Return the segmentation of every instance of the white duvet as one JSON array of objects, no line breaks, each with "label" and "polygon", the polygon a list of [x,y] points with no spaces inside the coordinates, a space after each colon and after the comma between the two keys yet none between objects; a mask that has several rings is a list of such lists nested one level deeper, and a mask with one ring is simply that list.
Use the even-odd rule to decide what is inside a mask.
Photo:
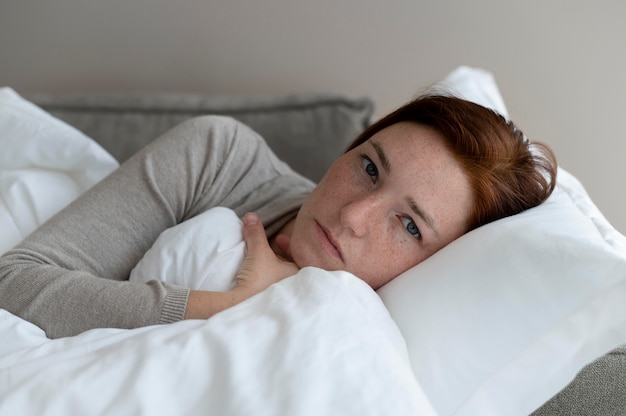
[{"label": "white duvet", "polygon": [[243,261],[245,250],[245,243],[242,236],[242,222],[233,210],[223,207],[214,207],[182,223],[163,231],[151,247],[130,273],[129,281],[146,282],[155,279],[193,289],[213,291],[226,291],[235,287],[235,277]]},{"label": "white duvet", "polygon": [[403,339],[379,298],[364,282],[345,272],[327,272],[313,268],[307,268],[243,303],[205,321],[196,320],[132,330],[98,329],[73,337],[49,341],[40,329],[0,309],[0,415],[136,414],[293,415],[425,415],[433,413],[412,373]]},{"label": "white duvet", "polygon": [[[49,341],[41,329],[0,308],[0,415],[99,415],[103,414],[164,415],[381,415],[434,414],[412,372],[404,339],[377,294],[361,280],[348,273],[307,268],[250,299],[205,321],[197,320],[130,330],[97,329],[72,337]],[[17,96],[11,89],[0,89],[0,145],[0,224],[3,238],[0,253],[8,249],[73,198],[115,168],[116,162],[90,139]],[[190,248],[166,233],[160,241],[165,246],[156,246],[137,269],[163,266],[191,268],[186,262],[176,264],[159,249],[182,252]]]}]

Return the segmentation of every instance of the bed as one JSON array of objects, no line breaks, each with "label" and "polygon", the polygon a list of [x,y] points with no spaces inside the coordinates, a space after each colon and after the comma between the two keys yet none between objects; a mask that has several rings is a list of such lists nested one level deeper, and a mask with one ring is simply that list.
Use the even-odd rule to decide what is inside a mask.
[{"label": "bed", "polygon": [[[474,230],[375,292],[350,273],[306,268],[250,299],[205,321],[196,320],[130,330],[97,328],[74,337],[49,340],[39,328],[0,308],[0,415],[132,414],[315,415],[610,415],[626,413],[626,239],[607,222],[575,176],[560,167],[557,190],[544,205]],[[0,253],[7,250],[150,141],[183,119],[206,114],[233,116],[259,132],[282,159],[313,180],[318,180],[331,162],[371,120],[374,104],[367,98],[350,98],[335,94],[301,94],[279,97],[218,97],[167,93],[40,95],[22,96],[8,87],[0,88]],[[459,67],[441,80],[442,87],[507,115],[506,107],[492,74],[479,68]],[[207,242],[205,233],[191,233],[190,241],[201,246]],[[184,268],[185,262],[171,261],[166,267]],[[173,256],[184,259],[184,249]]]}]

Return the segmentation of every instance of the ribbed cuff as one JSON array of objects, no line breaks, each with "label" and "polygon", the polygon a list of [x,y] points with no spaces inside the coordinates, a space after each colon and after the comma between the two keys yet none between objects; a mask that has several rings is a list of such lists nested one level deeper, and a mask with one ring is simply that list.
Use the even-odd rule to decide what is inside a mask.
[{"label": "ribbed cuff", "polygon": [[184,318],[190,290],[186,288],[172,286],[168,286],[168,293],[166,296],[163,307],[161,312],[160,323],[163,324],[171,323],[183,320]]}]

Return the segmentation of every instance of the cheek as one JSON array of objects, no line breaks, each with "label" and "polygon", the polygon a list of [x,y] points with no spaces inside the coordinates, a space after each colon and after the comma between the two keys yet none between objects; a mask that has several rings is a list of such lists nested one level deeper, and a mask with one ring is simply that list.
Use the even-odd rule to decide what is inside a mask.
[{"label": "cheek", "polygon": [[328,192],[332,192],[344,188],[349,184],[353,184],[356,180],[355,163],[347,154],[342,156],[333,163],[317,186]]},{"label": "cheek", "polygon": [[385,250],[381,253],[381,257],[388,259],[387,261],[390,270],[397,275],[405,271],[409,268],[419,263],[422,259],[422,251],[419,249],[417,244],[411,244],[411,242],[405,242],[405,244],[388,245]]},{"label": "cheek", "polygon": [[356,190],[354,180],[344,163],[336,162],[329,170],[305,201],[301,209],[308,217],[321,217],[328,225],[332,225],[337,218],[338,214],[342,207],[353,198]]},{"label": "cheek", "polygon": [[424,255],[417,246],[410,241],[399,242],[394,239],[393,241],[383,240],[376,241],[376,248],[371,250],[361,257],[358,265],[360,273],[353,273],[359,276],[375,289],[383,285],[407,270],[419,263],[423,259]]}]

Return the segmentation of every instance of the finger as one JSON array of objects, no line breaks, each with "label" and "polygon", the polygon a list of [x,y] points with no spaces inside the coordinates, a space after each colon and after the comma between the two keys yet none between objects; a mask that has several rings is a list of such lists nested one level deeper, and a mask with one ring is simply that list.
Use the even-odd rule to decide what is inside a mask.
[{"label": "finger", "polygon": [[258,216],[254,213],[247,213],[244,217],[243,235],[248,253],[270,249],[269,243],[263,226]]}]

